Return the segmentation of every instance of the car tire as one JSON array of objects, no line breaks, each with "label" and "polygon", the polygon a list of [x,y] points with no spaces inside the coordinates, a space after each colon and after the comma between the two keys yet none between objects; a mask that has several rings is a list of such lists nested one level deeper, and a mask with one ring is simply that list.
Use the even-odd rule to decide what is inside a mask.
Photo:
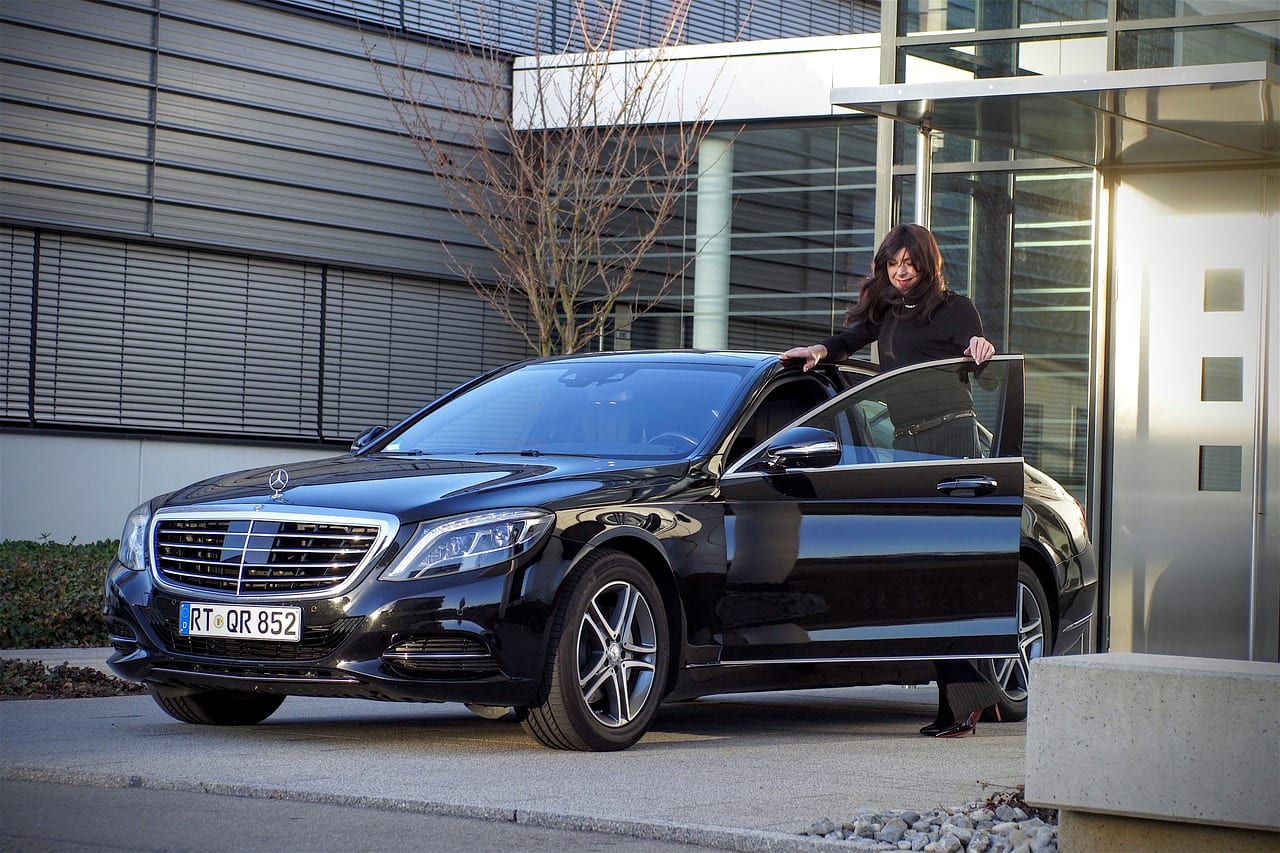
[{"label": "car tire", "polygon": [[1020,561],[1018,575],[1017,613],[1018,617],[1018,658],[985,662],[986,671],[998,688],[999,694],[996,709],[987,708],[983,716],[984,721],[1021,721],[1027,717],[1029,692],[1029,669],[1031,660],[1052,654],[1053,637],[1052,620],[1046,596],[1039,578],[1031,567]]},{"label": "car tire", "polygon": [[212,690],[192,692],[168,692],[163,689],[151,686],[151,695],[156,704],[170,716],[180,721],[195,724],[229,726],[253,725],[263,721],[278,709],[286,697],[281,695],[229,690]]},{"label": "car tire", "polygon": [[671,650],[665,608],[656,583],[640,563],[627,554],[602,549],[588,556],[565,584],[553,620],[543,684],[536,700],[521,716],[522,726],[536,739],[550,748],[586,751],[613,751],[628,748],[644,735],[658,710],[666,682]]}]

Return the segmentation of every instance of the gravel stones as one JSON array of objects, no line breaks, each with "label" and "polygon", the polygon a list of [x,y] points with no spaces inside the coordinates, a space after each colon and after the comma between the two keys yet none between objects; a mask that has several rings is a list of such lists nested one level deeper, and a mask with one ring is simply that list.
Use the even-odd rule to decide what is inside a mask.
[{"label": "gravel stones", "polygon": [[851,848],[860,851],[880,851],[901,850],[921,853],[1058,853],[1057,826],[1036,817],[1029,817],[1023,809],[1005,803],[993,808],[988,805],[975,803],[952,809],[938,809],[925,814],[908,810],[884,812],[863,811],[839,825],[825,817],[815,822],[804,835],[848,841]]}]

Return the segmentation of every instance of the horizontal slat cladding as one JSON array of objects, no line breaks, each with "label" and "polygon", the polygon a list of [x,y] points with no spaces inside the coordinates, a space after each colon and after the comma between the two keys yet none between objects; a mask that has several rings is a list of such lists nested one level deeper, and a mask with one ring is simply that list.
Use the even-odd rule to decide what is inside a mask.
[{"label": "horizontal slat cladding", "polygon": [[0,7],[0,20],[42,28],[63,30],[87,37],[116,42],[143,44],[150,42],[154,0],[114,0],[109,4],[87,0],[6,0]]},{"label": "horizontal slat cladding", "polygon": [[0,397],[0,417],[7,419],[27,419],[30,387],[32,296],[31,280],[33,275],[35,234],[31,230],[0,226],[0,329],[3,333],[3,345],[0,349],[0,376],[3,380],[3,393]]},{"label": "horizontal slat cladding", "polygon": [[[0,175],[5,179],[5,216],[18,221],[159,236],[209,248],[291,255],[321,261],[444,275],[454,274],[440,243],[460,242],[463,261],[484,268],[489,264],[470,231],[448,213],[451,208],[395,116],[362,41],[362,31],[349,22],[306,16],[279,7],[222,0],[157,5],[80,2],[39,3],[14,0],[0,9],[6,28],[0,91],[14,113],[0,127]],[[459,73],[491,77],[494,64],[458,59],[449,49],[435,48],[424,56],[435,78],[411,83],[431,101],[458,97]],[[385,75],[397,73],[383,32],[364,31]]]},{"label": "horizontal slat cladding", "polygon": [[104,155],[113,155],[140,159],[147,157],[149,132],[145,123],[20,103],[5,103],[4,108],[4,119],[0,126],[0,139],[62,149],[70,149]]},{"label": "horizontal slat cladding", "polygon": [[146,227],[148,202],[142,197],[95,193],[82,189],[73,189],[6,179],[3,191],[3,206],[5,215],[32,223],[42,223],[64,228],[108,229],[139,233]]},{"label": "horizontal slat cladding", "polygon": [[22,176],[24,180],[36,184],[52,184],[75,189],[86,194],[111,193],[142,197],[147,194],[149,164],[143,160],[127,160],[115,155],[100,155],[87,152],[62,151],[57,158],[51,158],[47,147],[0,140],[0,161],[4,175]]},{"label": "horizontal slat cladding", "polygon": [[[356,230],[350,227],[311,225],[303,230],[291,221],[263,218],[203,207],[159,203],[156,207],[158,219],[163,218],[167,224],[162,235],[177,238],[199,231],[207,244],[224,246],[229,250],[237,249],[264,252],[284,252],[314,257],[325,257],[337,263],[356,265],[367,265],[391,269],[413,267],[432,275],[456,275],[454,261],[450,256],[450,250],[459,263],[480,270],[491,268],[493,258],[478,248],[454,244],[447,252],[438,239],[429,239],[430,228],[424,227],[422,235],[391,236]],[[379,248],[373,258],[357,247],[355,237],[365,237]]]},{"label": "horizontal slat cladding", "polygon": [[[489,41],[514,54],[541,54],[581,48],[573,2],[566,0],[458,4],[429,0],[393,0],[387,3],[370,0],[292,0],[291,5],[309,8],[388,27],[397,27],[446,39],[470,42]],[[690,7],[682,41],[692,44],[857,32],[878,31],[878,4],[865,0],[734,0],[724,3],[695,3]],[[669,5],[640,3],[624,5],[615,43],[616,48],[649,46],[660,36]]]},{"label": "horizontal slat cladding", "polygon": [[[360,42],[359,33],[348,26],[304,18],[263,7],[241,6],[234,18],[220,13],[225,4],[201,4],[200,9],[184,8],[162,18],[159,77],[155,228],[169,236],[323,257],[343,263],[360,263],[445,274],[450,270],[440,242],[475,241],[471,233],[457,223],[411,141],[405,138]],[[278,32],[292,33],[287,43],[275,37]]]},{"label": "horizontal slat cladding", "polygon": [[0,122],[0,174],[5,182],[4,205],[6,217],[34,222],[140,232],[146,227],[148,135],[150,112],[151,14],[146,11],[70,0],[56,3],[7,2],[0,6],[0,17],[4,22],[3,67],[0,71],[0,93],[4,100],[5,121]]},{"label": "horizontal slat cladding", "polygon": [[[150,41],[149,20],[143,37],[131,42],[105,40],[97,34],[74,32],[75,22],[68,19],[53,24],[58,30],[31,27],[5,21],[4,54],[6,61],[43,67],[53,65],[89,78],[98,77],[146,85],[150,81],[151,57],[146,47]],[[94,16],[110,7],[94,5]],[[56,65],[50,62],[51,57],[56,61]]]},{"label": "horizontal slat cladding", "polygon": [[18,65],[5,62],[0,80],[0,92],[9,100],[101,116],[114,117],[138,121],[149,121],[150,92],[147,86],[138,83],[87,77],[51,67],[41,68]]}]

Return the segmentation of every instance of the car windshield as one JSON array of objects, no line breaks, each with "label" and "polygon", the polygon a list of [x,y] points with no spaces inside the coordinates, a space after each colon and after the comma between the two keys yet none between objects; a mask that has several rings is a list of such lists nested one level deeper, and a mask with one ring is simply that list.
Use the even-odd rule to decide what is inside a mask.
[{"label": "car windshield", "polygon": [[720,423],[748,373],[745,366],[634,361],[627,359],[607,358],[530,364],[479,385],[422,416],[380,448],[381,452],[424,454],[472,454],[577,455],[636,458],[676,458],[689,455]]}]

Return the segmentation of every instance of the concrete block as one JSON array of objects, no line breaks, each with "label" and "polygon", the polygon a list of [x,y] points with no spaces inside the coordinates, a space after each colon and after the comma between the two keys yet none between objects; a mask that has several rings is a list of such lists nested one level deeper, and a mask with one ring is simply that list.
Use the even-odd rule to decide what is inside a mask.
[{"label": "concrete block", "polygon": [[1125,653],[1042,658],[1031,665],[1031,703],[1027,726],[1025,796],[1031,804],[1075,811],[1280,832],[1280,664]]}]

